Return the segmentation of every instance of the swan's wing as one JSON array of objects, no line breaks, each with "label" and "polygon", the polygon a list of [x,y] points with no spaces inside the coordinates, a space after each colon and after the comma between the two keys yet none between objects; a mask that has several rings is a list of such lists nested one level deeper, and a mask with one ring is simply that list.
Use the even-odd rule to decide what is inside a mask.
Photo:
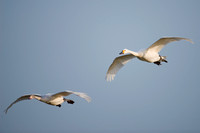
[{"label": "swan's wing", "polygon": [[160,52],[163,47],[167,44],[171,42],[183,40],[189,41],[189,42],[193,43],[191,39],[178,37],[163,37],[165,38],[161,38],[158,40],[147,49],[149,51],[154,52],[158,52],[156,53]]},{"label": "swan's wing", "polygon": [[60,92],[53,95],[52,96],[52,97],[56,97],[54,98],[62,96],[67,96],[71,94],[74,94],[80,97],[85,99],[86,101],[90,102],[91,100],[91,98],[85,93],[79,92],[75,92],[67,90],[67,91]]},{"label": "swan's wing", "polygon": [[114,78],[116,74],[119,70],[120,69],[133,58],[136,57],[132,54],[128,54],[126,55],[120,56],[114,59],[113,63],[111,64],[106,74],[106,79],[107,81],[111,81],[115,79]]},{"label": "swan's wing", "polygon": [[32,95],[25,95],[18,98],[18,99],[9,105],[5,111],[6,114],[8,110],[11,106],[12,108],[12,105],[20,101],[25,100],[30,100],[30,96]]}]

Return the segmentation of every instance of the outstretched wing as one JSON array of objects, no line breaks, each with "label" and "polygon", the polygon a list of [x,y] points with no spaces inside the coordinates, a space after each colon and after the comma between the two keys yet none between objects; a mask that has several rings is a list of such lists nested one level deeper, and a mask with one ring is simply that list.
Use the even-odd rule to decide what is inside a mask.
[{"label": "outstretched wing", "polygon": [[114,59],[113,63],[111,64],[106,74],[106,79],[107,81],[111,81],[115,79],[114,78],[116,74],[119,70],[120,69],[133,58],[136,57],[132,54],[128,54],[126,55],[120,56]]},{"label": "outstretched wing", "polygon": [[189,41],[189,42],[193,43],[191,39],[178,37],[163,37],[165,38],[161,38],[158,40],[147,49],[149,51],[158,53],[159,52],[160,52],[163,47],[167,44],[171,42],[183,40]]},{"label": "outstretched wing", "polygon": [[20,101],[25,100],[30,100],[30,96],[32,95],[25,95],[18,98],[18,99],[9,105],[5,111],[6,114],[8,110],[8,109],[12,107],[12,105]]},{"label": "outstretched wing", "polygon": [[53,95],[51,96],[56,98],[57,97],[64,96],[62,97],[67,96],[71,94],[74,94],[80,97],[85,99],[86,101],[90,102],[91,100],[91,98],[85,93],[79,92],[75,92],[67,90],[67,91],[60,92]]}]

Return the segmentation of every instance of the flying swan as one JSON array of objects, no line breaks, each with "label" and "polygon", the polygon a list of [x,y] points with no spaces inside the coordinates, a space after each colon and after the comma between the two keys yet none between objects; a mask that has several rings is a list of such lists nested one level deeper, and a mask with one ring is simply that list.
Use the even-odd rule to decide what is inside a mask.
[{"label": "flying swan", "polygon": [[106,79],[107,81],[111,81],[115,79],[114,78],[116,74],[119,70],[121,68],[132,59],[132,58],[137,57],[139,60],[144,61],[151,63],[158,64],[156,65],[161,65],[161,62],[166,62],[167,64],[166,56],[162,56],[158,54],[165,45],[171,42],[183,40],[189,41],[189,42],[193,43],[191,39],[178,37],[163,37],[165,38],[161,38],[153,44],[150,47],[143,51],[139,52],[134,52],[130,50],[126,49],[122,50],[123,51],[119,54],[127,54],[123,56],[116,57],[113,62],[110,66],[106,74]]},{"label": "flying swan", "polygon": [[67,96],[71,94],[74,94],[80,97],[85,99],[88,103],[89,101],[90,103],[91,99],[87,94],[79,92],[75,92],[67,90],[68,91],[65,91],[54,94],[39,95],[37,94],[25,95],[20,97],[15,101],[9,105],[5,111],[5,113],[7,113],[9,108],[11,108],[13,104],[14,104],[20,101],[24,100],[28,100],[35,99],[39,101],[43,102],[50,105],[61,107],[61,104],[64,102],[68,102],[68,104],[72,104],[75,102],[72,100],[64,98],[64,96]]}]

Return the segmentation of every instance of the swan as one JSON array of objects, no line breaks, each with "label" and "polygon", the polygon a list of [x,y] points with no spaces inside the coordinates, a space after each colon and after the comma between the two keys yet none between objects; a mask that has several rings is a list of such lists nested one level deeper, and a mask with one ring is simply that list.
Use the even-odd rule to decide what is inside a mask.
[{"label": "swan", "polygon": [[68,102],[68,104],[72,104],[75,102],[72,100],[64,98],[64,96],[67,96],[71,94],[74,94],[80,97],[85,99],[88,103],[89,101],[90,103],[91,99],[87,94],[80,92],[75,92],[67,90],[67,91],[60,92],[55,94],[51,94],[41,95],[37,94],[25,95],[20,97],[12,103],[6,108],[5,113],[7,113],[9,108],[13,107],[11,106],[18,102],[24,100],[28,100],[35,99],[39,101],[43,102],[50,105],[61,107],[61,104],[64,102]]},{"label": "swan", "polygon": [[122,56],[116,57],[110,66],[106,74],[106,79],[107,81],[111,81],[115,79],[114,78],[116,74],[119,70],[121,68],[132,59],[135,57],[137,57],[139,60],[147,62],[156,64],[157,65],[161,65],[161,62],[166,62],[167,64],[166,56],[162,56],[158,54],[165,45],[171,42],[183,40],[189,41],[189,42],[193,43],[191,39],[179,37],[163,37],[158,40],[149,47],[143,51],[137,52],[132,51],[127,49],[123,49],[121,53],[118,54],[122,55],[120,54],[127,54]]}]

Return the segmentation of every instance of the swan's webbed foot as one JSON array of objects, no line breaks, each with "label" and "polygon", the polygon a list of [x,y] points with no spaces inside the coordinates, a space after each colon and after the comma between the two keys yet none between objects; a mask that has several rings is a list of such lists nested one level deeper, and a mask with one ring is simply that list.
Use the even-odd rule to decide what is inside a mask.
[{"label": "swan's webbed foot", "polygon": [[153,63],[157,65],[159,65],[157,66],[161,65],[161,62],[160,61],[157,61]]},{"label": "swan's webbed foot", "polygon": [[61,107],[61,104],[57,105],[55,106]]},{"label": "swan's webbed foot", "polygon": [[74,104],[74,102],[75,101],[71,100],[66,101],[69,103],[67,104]]}]

